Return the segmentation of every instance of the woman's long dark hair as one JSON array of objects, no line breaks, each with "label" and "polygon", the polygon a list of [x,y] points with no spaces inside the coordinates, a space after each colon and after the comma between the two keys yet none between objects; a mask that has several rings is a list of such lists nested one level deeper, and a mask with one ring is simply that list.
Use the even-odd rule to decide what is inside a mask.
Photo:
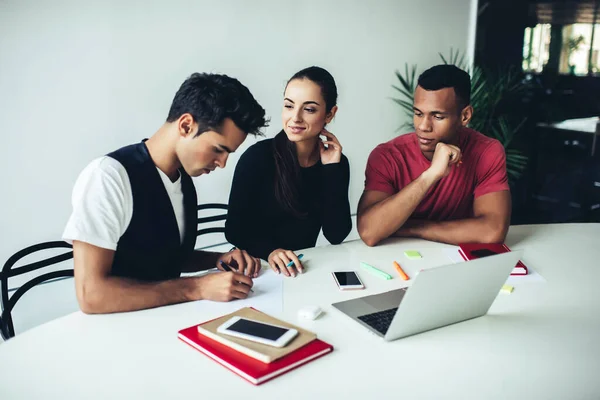
[{"label": "woman's long dark hair", "polygon": [[[300,170],[300,166],[298,161],[295,143],[290,141],[283,129],[275,137],[273,141],[275,164],[276,168],[275,175],[274,189],[275,196],[278,202],[283,209],[297,217],[302,217],[306,215],[306,210],[301,209],[299,194],[299,186],[301,177]],[[312,66],[299,71],[290,78],[287,84],[296,79],[307,79],[315,83],[320,86],[322,95],[325,102],[326,111],[327,115],[337,103],[337,88],[333,76],[323,68]]]}]

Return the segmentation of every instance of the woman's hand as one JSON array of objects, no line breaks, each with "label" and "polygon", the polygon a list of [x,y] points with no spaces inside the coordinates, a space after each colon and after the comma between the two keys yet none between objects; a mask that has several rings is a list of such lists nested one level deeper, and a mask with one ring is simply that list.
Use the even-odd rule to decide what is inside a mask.
[{"label": "woman's hand", "polygon": [[[328,139],[325,141],[320,141],[320,156],[322,164],[330,164],[339,163],[341,159],[342,147],[339,141],[335,135],[325,129],[320,133]],[[327,145],[327,148],[324,146]]]},{"label": "woman's hand", "polygon": [[[278,274],[282,273],[286,276],[290,276],[290,275],[295,277],[297,273],[303,273],[304,269],[300,261],[294,253],[294,252],[290,250],[281,249],[277,249],[272,251],[268,257],[268,262],[274,272]],[[292,263],[288,268],[291,261]]]}]

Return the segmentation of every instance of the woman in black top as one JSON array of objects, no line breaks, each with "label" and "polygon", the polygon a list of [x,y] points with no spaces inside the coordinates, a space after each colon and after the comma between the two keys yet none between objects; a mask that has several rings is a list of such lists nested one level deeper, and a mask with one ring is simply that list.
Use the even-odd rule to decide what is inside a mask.
[{"label": "woman in black top", "polygon": [[[282,114],[283,130],[272,139],[266,139],[251,146],[242,156],[237,164],[230,194],[226,234],[229,242],[255,256],[266,260],[274,271],[288,276],[303,272],[303,266],[293,251],[314,246],[321,229],[331,244],[339,244],[348,236],[352,225],[348,198],[349,172],[348,160],[342,153],[342,146],[336,137],[324,128],[334,117],[337,111],[337,89],[333,77],[324,68],[310,67],[297,72],[287,83],[284,95]],[[293,260],[293,267],[286,267]]]}]

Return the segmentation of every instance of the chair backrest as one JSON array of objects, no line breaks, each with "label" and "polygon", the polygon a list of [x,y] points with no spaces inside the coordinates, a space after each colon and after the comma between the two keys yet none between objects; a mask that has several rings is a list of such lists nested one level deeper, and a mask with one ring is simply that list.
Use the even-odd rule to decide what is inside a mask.
[{"label": "chair backrest", "polygon": [[[12,312],[18,300],[28,291],[37,285],[48,281],[63,277],[74,277],[73,269],[67,269],[49,272],[39,275],[23,284],[9,297],[9,291],[8,282],[9,278],[35,271],[73,258],[72,246],[66,242],[60,241],[51,241],[30,246],[17,252],[8,259],[0,272],[0,303],[2,307],[2,312],[0,318],[0,335],[6,340],[15,336]],[[70,250],[66,253],[52,256],[18,267],[12,268],[20,259],[37,252],[54,248],[65,248]]]},{"label": "chair backrest", "polygon": [[[198,225],[210,223],[212,222],[223,221],[227,219],[227,212],[226,212],[228,208],[227,204],[217,203],[207,203],[205,204],[199,204],[197,208],[198,211],[211,210],[215,209],[220,210],[225,210],[225,213],[217,215],[205,217],[198,217],[197,221]],[[225,233],[225,227],[212,227],[200,229],[199,225],[197,232],[197,236],[201,236],[206,234],[215,233]]]}]

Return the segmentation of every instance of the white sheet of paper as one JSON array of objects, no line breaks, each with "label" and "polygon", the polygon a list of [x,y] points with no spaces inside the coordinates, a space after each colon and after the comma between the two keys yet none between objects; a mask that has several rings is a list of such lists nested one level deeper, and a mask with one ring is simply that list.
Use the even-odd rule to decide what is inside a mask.
[{"label": "white sheet of paper", "polygon": [[276,274],[269,268],[263,268],[258,278],[253,279],[254,284],[253,289],[254,293],[250,292],[248,298],[241,300],[236,300],[229,302],[218,302],[207,300],[202,300],[197,303],[208,310],[216,316],[234,312],[244,307],[253,307],[260,311],[273,316],[279,316],[283,311],[283,279],[286,279],[281,275]]},{"label": "white sheet of paper", "polygon": [[460,254],[458,250],[458,246],[453,248],[446,248],[442,249],[442,252],[450,259],[452,263],[455,263],[464,262],[464,260]]},{"label": "white sheet of paper", "polygon": [[[518,275],[510,275],[506,282],[508,284],[528,283],[541,282],[546,282],[545,278],[544,278],[539,274],[527,265],[528,270],[528,274],[520,276]],[[442,252],[454,263],[464,262],[464,260],[460,254],[457,246],[452,248],[448,248],[442,249]]]}]

